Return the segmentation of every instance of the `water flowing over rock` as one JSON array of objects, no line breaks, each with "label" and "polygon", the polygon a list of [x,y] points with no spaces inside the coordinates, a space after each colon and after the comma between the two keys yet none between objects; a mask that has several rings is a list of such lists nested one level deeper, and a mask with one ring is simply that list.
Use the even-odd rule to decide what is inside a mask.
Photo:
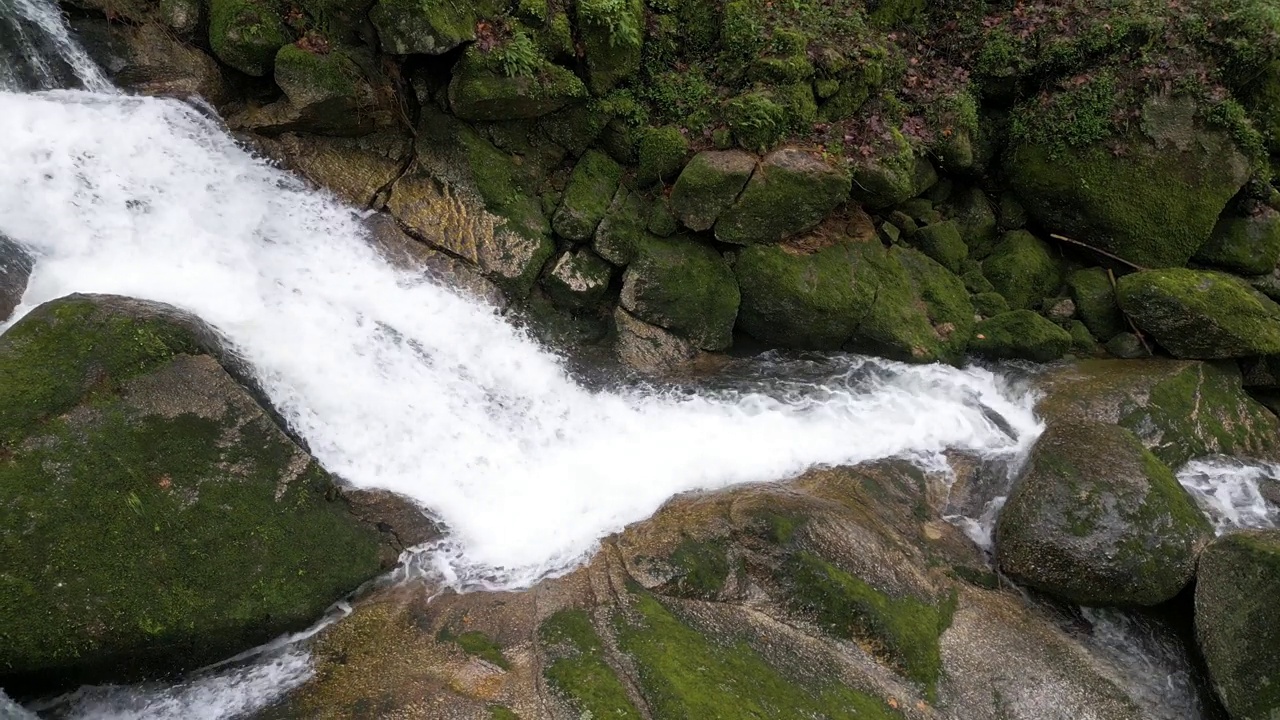
[{"label": "water flowing over rock", "polygon": [[33,263],[31,258],[24,248],[0,234],[0,322],[8,320],[14,309],[20,302],[25,291]]}]

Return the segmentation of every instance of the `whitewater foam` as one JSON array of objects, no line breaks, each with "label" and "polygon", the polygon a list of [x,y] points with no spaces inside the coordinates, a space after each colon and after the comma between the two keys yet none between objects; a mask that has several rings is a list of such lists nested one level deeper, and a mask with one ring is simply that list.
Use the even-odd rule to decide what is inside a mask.
[{"label": "whitewater foam", "polygon": [[[570,378],[560,360],[500,317],[494,308],[392,267],[375,254],[354,211],[243,151],[211,121],[177,101],[64,91],[34,94],[0,94],[0,231],[27,246],[38,258],[21,311],[71,292],[114,293],[168,302],[193,311],[221,330],[255,369],[266,392],[326,468],[358,486],[385,488],[416,498],[446,522],[451,535],[437,556],[454,581],[514,589],[568,568],[592,551],[598,539],[650,514],[675,493],[787,478],[817,464],[853,463],[892,456],[927,456],[951,447],[982,453],[1014,453],[1039,432],[1028,398],[985,369],[906,365],[850,356],[837,359],[827,380],[720,393],[588,392]],[[1013,438],[983,413],[986,404],[1016,429]]]},{"label": "whitewater foam", "polygon": [[1280,527],[1280,508],[1266,500],[1262,491],[1262,483],[1280,484],[1280,464],[1253,462],[1222,456],[1215,456],[1189,461],[1177,472],[1177,479],[1192,495],[1213,524],[1218,534],[1240,529],[1264,529]]}]

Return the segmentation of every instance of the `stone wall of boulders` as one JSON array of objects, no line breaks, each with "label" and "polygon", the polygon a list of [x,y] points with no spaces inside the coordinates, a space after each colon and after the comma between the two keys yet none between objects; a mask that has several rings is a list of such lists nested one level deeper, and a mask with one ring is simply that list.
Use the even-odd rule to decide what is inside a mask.
[{"label": "stone wall of boulders", "polygon": [[652,369],[731,346],[737,335],[779,347],[857,350],[909,361],[956,361],[968,354],[1048,361],[1067,354],[1136,357],[1162,350],[1183,358],[1249,358],[1280,353],[1279,283],[1272,274],[1280,255],[1280,197],[1269,182],[1277,97],[1240,77],[1280,82],[1276,39],[1246,1],[1224,6],[1222,20],[1205,31],[1195,23],[1210,1],[1159,10],[1100,6],[1067,23],[1062,6],[1036,5],[1025,13],[955,2],[926,10],[902,0],[845,4],[630,0],[427,2],[312,0],[75,0],[73,24],[115,81],[141,92],[204,96],[250,142],[358,206],[386,210],[405,233],[454,261],[473,287],[488,280],[535,316],[572,317],[581,337],[610,339],[625,358],[642,336],[664,348]]}]

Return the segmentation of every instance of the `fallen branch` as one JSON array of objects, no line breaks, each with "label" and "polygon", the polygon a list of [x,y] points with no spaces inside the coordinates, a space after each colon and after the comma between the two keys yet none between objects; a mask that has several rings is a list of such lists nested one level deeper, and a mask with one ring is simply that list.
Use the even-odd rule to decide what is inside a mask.
[{"label": "fallen branch", "polygon": [[1139,271],[1147,270],[1148,269],[1116,255],[1086,243],[1056,234],[1050,234],[1051,238],[1064,242],[1076,245],[1097,253],[1124,264]]},{"label": "fallen branch", "polygon": [[[1132,330],[1133,334],[1138,338],[1148,356],[1153,356],[1152,350],[1141,332],[1128,314],[1121,309],[1121,313]],[[1107,269],[1107,274],[1114,292],[1116,289],[1117,283],[1112,269]]]}]

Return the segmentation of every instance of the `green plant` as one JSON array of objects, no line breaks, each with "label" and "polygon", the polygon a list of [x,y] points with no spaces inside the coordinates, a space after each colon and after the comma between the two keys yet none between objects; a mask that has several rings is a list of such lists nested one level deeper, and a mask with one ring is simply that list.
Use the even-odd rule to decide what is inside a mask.
[{"label": "green plant", "polygon": [[492,60],[500,71],[508,77],[529,77],[534,76],[544,62],[535,42],[523,31],[517,30],[509,41],[493,50],[491,54]]},{"label": "green plant", "polygon": [[725,106],[725,119],[738,141],[744,148],[759,152],[766,151],[782,139],[788,125],[788,114],[784,108],[761,92],[750,92],[730,100]]},{"label": "green plant", "polygon": [[579,17],[585,22],[608,30],[610,45],[617,46],[636,47],[642,44],[642,33],[638,18],[633,12],[631,0],[579,0]]}]

